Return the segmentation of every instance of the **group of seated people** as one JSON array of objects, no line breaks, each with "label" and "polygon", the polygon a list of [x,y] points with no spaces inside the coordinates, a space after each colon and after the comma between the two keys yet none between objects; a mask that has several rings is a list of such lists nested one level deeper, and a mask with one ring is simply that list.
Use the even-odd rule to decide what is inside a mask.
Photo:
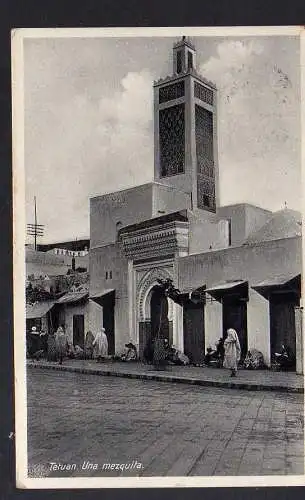
[{"label": "group of seated people", "polygon": [[[146,363],[153,364],[157,362],[159,357],[161,362],[181,365],[189,364],[190,361],[186,355],[174,346],[170,345],[167,339],[163,338],[149,340],[144,349],[143,355]],[[56,348],[54,335],[47,335],[46,332],[34,326],[27,334],[27,354],[29,358],[36,359],[46,358],[51,360],[52,356],[57,359]],[[66,357],[73,359],[93,359],[93,335],[88,331],[85,340],[84,347],[67,342]],[[274,354],[274,365],[281,370],[288,370],[294,368],[296,361],[295,356],[290,347],[282,344],[280,352]],[[204,359],[206,365],[222,367],[223,365],[225,351],[224,346],[224,339],[220,338],[216,344],[215,350],[208,346]],[[248,369],[257,369],[265,366],[263,356],[259,351],[253,349],[248,352],[246,357],[243,361],[243,366]],[[138,358],[137,347],[131,339],[124,347],[123,352],[115,358],[125,362],[136,361]]]}]

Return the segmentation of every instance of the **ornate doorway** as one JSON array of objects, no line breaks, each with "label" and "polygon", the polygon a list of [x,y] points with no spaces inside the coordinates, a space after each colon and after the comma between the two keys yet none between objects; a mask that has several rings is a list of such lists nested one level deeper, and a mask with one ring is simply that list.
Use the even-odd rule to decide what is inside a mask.
[{"label": "ornate doorway", "polygon": [[168,301],[159,286],[155,286],[152,290],[150,305],[151,311],[151,339],[153,340],[157,337],[164,338],[169,340],[169,331],[168,308]]},{"label": "ornate doorway", "polygon": [[142,359],[145,347],[156,337],[159,327],[160,321],[160,310],[161,312],[161,317],[160,336],[168,339],[171,344],[173,337],[173,302],[160,293],[160,286],[157,279],[165,279],[172,278],[171,266],[167,264],[167,268],[163,267],[154,267],[150,269],[141,270],[141,276],[137,283],[136,292],[138,335],[139,355]]}]

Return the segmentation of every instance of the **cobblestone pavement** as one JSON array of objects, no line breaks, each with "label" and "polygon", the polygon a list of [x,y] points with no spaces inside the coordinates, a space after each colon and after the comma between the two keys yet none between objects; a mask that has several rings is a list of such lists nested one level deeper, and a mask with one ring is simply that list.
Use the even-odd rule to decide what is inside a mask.
[{"label": "cobblestone pavement", "polygon": [[[28,373],[28,460],[30,476],[68,477],[75,476],[137,476],[232,475],[303,474],[304,466],[303,423],[303,395],[290,393],[242,391],[223,388],[202,387],[82,374],[77,373],[30,369]],[[135,470],[102,470],[105,463],[137,465]],[[75,470],[50,470],[50,462],[58,464],[75,464]],[[98,464],[97,469],[82,469],[82,463],[88,461],[92,464]]]}]

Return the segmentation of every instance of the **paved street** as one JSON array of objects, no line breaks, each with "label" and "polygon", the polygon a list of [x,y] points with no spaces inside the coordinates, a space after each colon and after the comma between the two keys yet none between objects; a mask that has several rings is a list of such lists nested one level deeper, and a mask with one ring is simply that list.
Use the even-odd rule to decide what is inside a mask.
[{"label": "paved street", "polygon": [[[224,388],[202,387],[74,373],[33,369],[28,370],[28,444],[29,474],[35,477],[41,475],[51,477],[141,475],[145,476],[228,475],[303,474],[304,465],[303,430],[303,395],[290,393],[242,391]],[[51,461],[58,468],[60,464],[76,464],[69,470],[50,470]],[[105,468],[104,464],[119,464],[125,470]],[[98,465],[94,468],[81,469],[84,462]],[[128,471],[124,464],[130,464]]]}]

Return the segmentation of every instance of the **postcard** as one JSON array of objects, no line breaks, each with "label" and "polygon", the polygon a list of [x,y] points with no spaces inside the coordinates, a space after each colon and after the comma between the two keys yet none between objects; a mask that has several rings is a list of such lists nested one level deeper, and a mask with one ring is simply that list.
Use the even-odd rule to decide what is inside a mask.
[{"label": "postcard", "polygon": [[304,106],[304,29],[289,27],[214,28],[16,29],[12,34],[14,238],[14,346],[16,429],[16,482],[18,488],[97,488],[304,485],[304,362],[302,268],[302,215],[304,211],[302,185]]}]

